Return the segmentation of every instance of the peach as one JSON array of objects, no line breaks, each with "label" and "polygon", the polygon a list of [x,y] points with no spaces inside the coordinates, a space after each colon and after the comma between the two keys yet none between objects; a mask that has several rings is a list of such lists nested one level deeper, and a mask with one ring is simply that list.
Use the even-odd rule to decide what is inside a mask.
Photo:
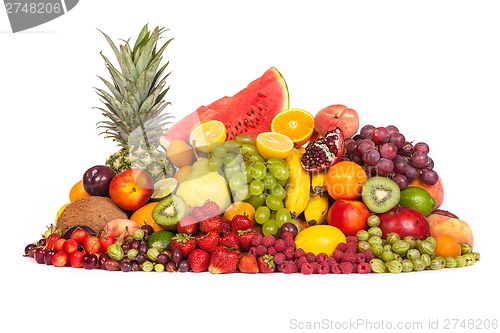
[{"label": "peach", "polygon": [[122,239],[128,235],[133,235],[134,231],[140,228],[140,226],[137,222],[127,219],[114,219],[106,224],[102,232],[102,236],[112,236],[118,239],[124,240]]},{"label": "peach", "polygon": [[431,196],[436,202],[434,209],[438,209],[442,204],[444,200],[444,191],[442,179],[438,176],[438,182],[433,185],[429,185],[424,183],[418,178],[417,178],[410,182],[408,186],[416,186],[425,189]]},{"label": "peach", "polygon": [[435,237],[445,234],[447,234],[455,238],[459,243],[464,242],[469,243],[472,247],[474,244],[474,239],[471,227],[467,222],[462,220],[458,218],[450,217],[450,215],[444,215],[437,212],[435,212],[426,217],[430,227],[430,236]]},{"label": "peach", "polygon": [[327,131],[334,129],[338,127],[343,131],[344,138],[349,138],[355,135],[359,127],[359,117],[357,111],[340,104],[328,106],[318,111],[315,117],[314,126],[319,135],[324,136]]}]

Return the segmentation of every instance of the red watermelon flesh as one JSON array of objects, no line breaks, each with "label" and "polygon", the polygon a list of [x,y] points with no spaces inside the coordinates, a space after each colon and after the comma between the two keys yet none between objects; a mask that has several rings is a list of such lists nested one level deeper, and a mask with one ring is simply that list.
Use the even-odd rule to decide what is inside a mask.
[{"label": "red watermelon flesh", "polygon": [[286,83],[280,72],[276,68],[272,67],[263,74],[263,76],[251,82],[247,87],[231,97],[223,97],[207,106],[201,106],[195,111],[186,116],[170,127],[167,131],[163,139],[169,142],[175,139],[179,139],[188,141],[191,129],[199,122],[205,120],[218,120],[224,123],[226,127],[228,140],[234,139],[235,136],[241,133],[245,133],[255,137],[261,132],[270,131],[272,118],[278,113],[289,107],[289,96]]}]

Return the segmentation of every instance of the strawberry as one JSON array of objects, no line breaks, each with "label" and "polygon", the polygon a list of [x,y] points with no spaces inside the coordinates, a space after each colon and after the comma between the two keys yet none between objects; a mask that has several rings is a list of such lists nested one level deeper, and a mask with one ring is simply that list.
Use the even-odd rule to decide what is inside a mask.
[{"label": "strawberry", "polygon": [[214,252],[212,252],[208,269],[209,272],[215,274],[220,274],[231,273],[235,272],[238,266],[239,256],[237,252],[233,250],[230,250],[222,246],[218,246]]},{"label": "strawberry", "polygon": [[223,235],[227,234],[231,232],[231,221],[224,219],[222,219],[222,229],[221,234]]},{"label": "strawberry", "polygon": [[181,219],[177,224],[177,232],[179,233],[183,233],[192,235],[196,233],[198,230],[198,221],[190,215],[188,215]]},{"label": "strawberry", "polygon": [[214,231],[213,231],[206,234],[202,235],[198,238],[197,243],[198,248],[202,249],[210,253],[214,251],[219,245],[220,241],[220,237],[218,233]]},{"label": "strawberry", "polygon": [[252,239],[257,235],[257,231],[256,230],[252,228],[247,228],[249,229],[240,230],[237,232],[239,241],[239,247],[242,252],[247,252],[252,246]]},{"label": "strawberry", "polygon": [[264,255],[257,258],[257,262],[259,270],[262,273],[270,273],[274,272],[276,267],[273,256],[269,254]]},{"label": "strawberry", "polygon": [[193,249],[189,254],[187,259],[189,264],[189,266],[193,272],[203,272],[208,270],[208,268],[210,260],[210,253],[202,249]]},{"label": "strawberry", "polygon": [[237,232],[238,230],[242,230],[247,229],[253,227],[253,223],[247,216],[243,215],[236,215],[232,218],[231,223],[231,229],[233,232]]},{"label": "strawberry", "polygon": [[215,231],[215,232],[219,233],[222,231],[222,227],[223,225],[219,215],[218,215],[208,218],[207,218],[201,221],[199,225],[199,228],[202,233],[207,233],[211,231]]},{"label": "strawberry", "polygon": [[208,218],[216,216],[220,216],[221,212],[220,210],[220,206],[214,201],[210,200],[207,200],[204,204],[202,208],[204,213],[205,217]]},{"label": "strawberry", "polygon": [[170,245],[170,250],[174,251],[175,247],[180,249],[182,258],[186,258],[190,252],[196,248],[196,239],[190,235],[188,234],[181,233],[177,233],[171,240]]},{"label": "strawberry", "polygon": [[255,256],[250,254],[243,254],[245,255],[241,256],[239,261],[238,268],[241,273],[257,273],[259,272],[259,268],[257,262],[257,260]]},{"label": "strawberry", "polygon": [[221,239],[220,245],[231,249],[238,250],[239,250],[239,240],[238,236],[236,232],[231,232],[227,234],[222,236]]}]

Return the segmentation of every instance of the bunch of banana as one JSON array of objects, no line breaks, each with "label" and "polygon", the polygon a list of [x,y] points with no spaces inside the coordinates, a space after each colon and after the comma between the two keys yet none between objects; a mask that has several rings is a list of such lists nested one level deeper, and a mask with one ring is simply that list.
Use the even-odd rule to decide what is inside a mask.
[{"label": "bunch of banana", "polygon": [[314,193],[322,193],[327,190],[326,189],[326,185],[325,180],[326,180],[327,170],[323,170],[311,173],[311,191]]},{"label": "bunch of banana", "polygon": [[310,193],[306,207],[304,211],[304,217],[306,221],[309,226],[323,224],[327,221],[328,212],[329,208],[329,197],[328,193],[324,191],[320,193]]},{"label": "bunch of banana", "polygon": [[304,170],[300,162],[302,154],[300,150],[293,148],[292,151],[285,160],[287,162],[289,170],[289,177],[287,180],[286,190],[285,207],[289,211],[292,218],[295,218],[304,212],[309,201],[310,185],[310,176],[308,171]]}]

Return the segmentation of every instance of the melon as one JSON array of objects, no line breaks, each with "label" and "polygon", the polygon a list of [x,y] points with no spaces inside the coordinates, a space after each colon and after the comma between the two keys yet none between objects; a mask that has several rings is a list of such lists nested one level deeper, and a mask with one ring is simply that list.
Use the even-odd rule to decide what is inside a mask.
[{"label": "melon", "polygon": [[180,120],[170,127],[162,138],[162,144],[166,145],[173,140],[178,139],[188,141],[191,129],[199,122],[205,120],[218,120],[224,123],[227,133],[227,140],[233,139],[237,134],[244,133],[255,137],[262,132],[266,132],[271,130],[271,121],[276,114],[284,110],[289,108],[289,95],[286,83],[280,72],[276,68],[271,67],[259,78],[251,82],[248,86],[231,97],[225,96],[219,99],[207,106],[202,106],[197,109]]}]

